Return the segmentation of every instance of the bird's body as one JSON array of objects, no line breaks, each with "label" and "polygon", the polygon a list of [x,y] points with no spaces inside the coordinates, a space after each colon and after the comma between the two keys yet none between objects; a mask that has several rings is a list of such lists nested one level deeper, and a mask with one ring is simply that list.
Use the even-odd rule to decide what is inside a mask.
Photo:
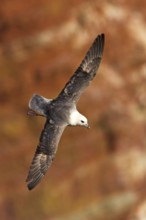
[{"label": "bird's body", "polygon": [[65,128],[69,125],[74,126],[79,125],[89,127],[88,122],[86,117],[79,113],[76,107],[77,102],[85,89],[89,84],[94,77],[99,66],[102,57],[104,44],[104,34],[102,34],[97,36],[97,37],[90,48],[81,64],[67,83],[56,99],[47,99],[41,96],[34,94],[29,102],[29,107],[30,111],[27,113],[30,115],[38,115],[46,117],[46,122],[41,134],[39,142],[27,177],[28,187],[30,189],[34,188],[40,181],[45,174],[47,170],[50,166],[57,150],[58,144],[62,134]]}]

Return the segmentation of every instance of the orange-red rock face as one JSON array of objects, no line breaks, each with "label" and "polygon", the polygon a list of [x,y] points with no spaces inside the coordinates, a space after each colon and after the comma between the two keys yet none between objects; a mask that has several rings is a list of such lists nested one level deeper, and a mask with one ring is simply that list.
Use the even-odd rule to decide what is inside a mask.
[{"label": "orange-red rock face", "polygon": [[[87,220],[91,219],[110,220],[130,220],[136,216],[138,220],[143,220],[145,216],[145,208],[146,192],[145,188],[146,158],[146,39],[146,4],[144,0],[138,1],[74,1],[45,1],[21,1],[15,0],[11,2],[3,0],[0,9],[0,142],[1,148],[0,159],[1,163],[0,170],[1,180],[0,211],[2,219],[19,219],[63,220],[74,219]],[[76,69],[96,36],[100,32],[105,32],[105,47],[103,59],[97,75],[80,100],[78,107],[81,112],[87,116],[91,129],[87,130],[79,127],[73,128],[69,127],[63,134],[54,162],[41,184],[31,193],[26,189],[25,178],[38,141],[39,135],[44,123],[44,118],[30,118],[26,115],[28,100],[34,92],[49,98],[55,97]]]}]

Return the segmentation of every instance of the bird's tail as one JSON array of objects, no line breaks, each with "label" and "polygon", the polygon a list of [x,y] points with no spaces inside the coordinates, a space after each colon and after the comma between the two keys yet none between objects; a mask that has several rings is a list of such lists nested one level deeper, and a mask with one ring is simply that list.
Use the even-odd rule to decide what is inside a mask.
[{"label": "bird's tail", "polygon": [[46,115],[48,107],[51,102],[51,99],[47,99],[42,96],[35,94],[34,93],[30,100],[28,106],[30,110],[28,111],[28,115],[33,116],[42,116],[46,117],[48,115]]}]

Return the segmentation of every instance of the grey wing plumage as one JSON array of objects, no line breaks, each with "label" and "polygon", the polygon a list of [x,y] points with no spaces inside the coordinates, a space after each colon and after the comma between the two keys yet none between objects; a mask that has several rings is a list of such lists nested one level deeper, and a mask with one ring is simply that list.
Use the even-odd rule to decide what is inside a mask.
[{"label": "grey wing plumage", "polygon": [[101,61],[102,56],[103,52],[104,44],[104,34],[100,34],[102,35],[98,35],[97,37],[88,51],[85,57],[79,67],[75,72],[59,95],[58,98],[61,99],[66,102],[70,101],[77,102],[84,90],[89,84],[90,82],[94,77]]},{"label": "grey wing plumage", "polygon": [[28,185],[27,185],[29,190],[33,189],[41,180],[44,176],[47,171],[48,168],[50,167],[57,149],[58,144],[63,131],[64,131],[65,126],[63,126],[52,124],[47,120],[43,130],[40,137],[39,145],[38,145],[33,159],[30,168],[26,181],[27,183],[28,181]]}]

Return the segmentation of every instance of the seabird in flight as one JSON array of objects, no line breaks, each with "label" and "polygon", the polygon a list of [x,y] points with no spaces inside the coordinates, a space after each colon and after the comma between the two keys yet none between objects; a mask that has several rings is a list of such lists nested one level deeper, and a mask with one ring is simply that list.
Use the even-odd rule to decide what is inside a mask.
[{"label": "seabird in flight", "polygon": [[34,94],[29,102],[29,107],[30,111],[27,113],[30,115],[36,115],[44,116],[46,119],[45,125],[41,133],[38,145],[30,167],[28,175],[26,181],[28,184],[27,186],[29,190],[33,189],[41,180],[44,176],[51,165],[57,150],[58,144],[62,134],[65,128],[69,125],[74,126],[78,125],[82,126],[89,127],[88,123],[87,118],[77,111],[76,105],[81,95],[85,89],[93,79],[100,64],[103,52],[104,44],[104,34],[100,34],[102,35],[98,35],[80,65],[65,86],[58,96],[54,99],[47,99],[41,96]]}]

